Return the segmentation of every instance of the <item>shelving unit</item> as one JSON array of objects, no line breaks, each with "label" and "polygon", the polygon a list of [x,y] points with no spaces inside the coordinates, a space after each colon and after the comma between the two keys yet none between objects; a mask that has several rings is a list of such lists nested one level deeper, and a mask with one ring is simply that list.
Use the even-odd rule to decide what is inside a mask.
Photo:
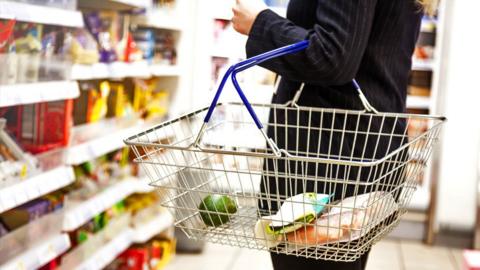
[{"label": "shelving unit", "polygon": [[43,102],[77,98],[80,94],[78,84],[76,81],[55,81],[53,82],[44,82],[8,85],[0,85],[0,107],[4,107],[17,105],[28,104]]},{"label": "shelving unit", "polygon": [[84,224],[98,214],[113,206],[116,203],[130,195],[136,192],[146,192],[153,191],[153,188],[148,188],[148,179],[139,179],[131,177],[133,178],[121,180],[104,189],[97,194],[85,201],[68,201],[65,207],[65,216],[63,226],[64,231],[71,231]]},{"label": "shelving unit", "polygon": [[70,239],[67,234],[62,233],[61,225],[63,216],[61,212],[56,212],[42,217],[28,224],[1,238],[0,239],[0,269],[16,269],[20,270],[25,269],[37,269],[63,253],[69,249],[71,245]]},{"label": "shelving unit", "polygon": [[[194,83],[192,76],[194,10],[190,0],[177,0],[174,6],[167,8],[153,7],[151,0],[78,0],[79,10],[70,10],[20,3],[0,1],[0,19],[15,19],[19,21],[59,26],[85,28],[82,10],[107,10],[124,14],[130,13],[130,24],[174,32],[176,50],[178,54],[175,65],[150,63],[146,61],[132,62],[97,63],[90,65],[73,65],[68,81],[50,81],[20,84],[0,85],[0,108],[18,105],[73,99],[80,97],[79,81],[101,80],[118,81],[125,78],[144,79],[159,77],[159,88],[168,90],[172,110],[167,113],[172,117],[191,110],[190,89]],[[172,216],[162,214],[135,228],[128,226],[117,232],[110,230],[102,231],[104,243],[90,243],[94,248],[82,245],[72,248],[67,232],[71,233],[120,201],[135,193],[148,193],[154,191],[146,177],[130,177],[119,181],[114,181],[85,200],[75,200],[68,196],[62,210],[45,215],[40,220],[50,220],[50,226],[39,226],[39,221],[30,222],[0,238],[0,269],[37,269],[62,254],[62,269],[101,269],[107,265],[132,244],[145,242],[157,234],[174,225]],[[125,147],[124,139],[161,123],[164,117],[143,120],[136,116],[131,118],[102,120],[99,122],[76,126],[71,129],[70,143],[63,149],[56,149],[54,157],[45,156],[47,166],[51,169],[22,181],[12,181],[11,185],[3,184],[0,188],[0,214],[35,199],[72,184],[75,180],[73,167]],[[3,251],[11,246],[10,240],[24,237],[26,243],[14,255]],[[63,265],[65,257],[74,257],[78,255],[80,259],[71,264]],[[37,239],[28,239],[35,232],[42,232],[42,236]],[[94,252],[84,251],[91,248]]]},{"label": "shelving unit", "polygon": [[39,268],[58,256],[62,254],[69,249],[71,245],[70,240],[67,234],[57,234],[46,239],[42,240],[42,242],[36,245],[22,253],[12,259],[5,264],[0,266],[1,270],[16,270],[31,269],[35,269]]},{"label": "shelving unit", "polygon": [[52,170],[38,174],[20,182],[16,181],[11,185],[5,186],[0,186],[0,213],[16,207],[24,203],[32,200],[73,183],[75,179],[72,167],[68,166],[62,166]]},{"label": "shelving unit", "polygon": [[75,27],[80,28],[85,26],[81,12],[72,10],[66,10],[58,8],[35,5],[8,1],[0,1],[0,19],[15,19],[19,21],[28,22],[51,25],[56,25],[70,27]]},{"label": "shelving unit", "polygon": [[146,223],[134,228],[132,231],[132,243],[144,243],[150,239],[154,236],[171,227],[174,222],[173,216],[168,213],[169,212],[165,212],[160,215]]},{"label": "shelving unit", "polygon": [[[84,256],[85,260],[78,265],[74,266],[69,266],[68,270],[69,269],[82,270],[101,270],[111,262],[119,255],[131,245],[131,240],[132,234],[131,230],[128,228],[123,231],[115,236],[112,240],[105,245],[100,247],[97,251],[92,254],[88,256]],[[61,268],[66,270],[68,268]]]}]

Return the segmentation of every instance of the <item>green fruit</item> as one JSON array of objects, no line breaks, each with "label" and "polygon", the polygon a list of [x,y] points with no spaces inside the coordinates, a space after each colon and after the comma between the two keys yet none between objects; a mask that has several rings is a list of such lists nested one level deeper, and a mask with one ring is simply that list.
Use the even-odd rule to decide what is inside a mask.
[{"label": "green fruit", "polygon": [[204,223],[208,226],[217,227],[227,223],[230,221],[230,216],[227,214],[233,214],[237,212],[237,206],[234,200],[226,195],[221,195],[216,194],[212,195],[209,195],[203,199],[199,206],[200,215]]}]

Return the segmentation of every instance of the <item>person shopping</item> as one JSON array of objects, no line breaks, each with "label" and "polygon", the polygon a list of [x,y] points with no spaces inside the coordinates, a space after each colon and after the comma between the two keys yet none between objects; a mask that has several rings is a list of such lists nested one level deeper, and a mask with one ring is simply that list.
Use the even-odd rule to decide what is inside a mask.
[{"label": "person shopping", "polygon": [[[423,12],[434,12],[437,0],[290,0],[287,11],[287,18],[281,17],[267,7],[262,0],[237,0],[233,9],[234,15],[232,20],[234,29],[240,33],[248,36],[246,47],[247,56],[251,57],[278,48],[304,40],[309,40],[309,47],[304,51],[270,60],[260,65],[278,74],[281,80],[271,103],[283,104],[291,100],[299,88],[303,88],[298,104],[302,106],[361,110],[362,106],[351,80],[356,79],[361,86],[367,99],[378,111],[401,113],[406,112],[406,103],[408,76],[412,63],[412,56],[418,36]],[[354,262],[335,262],[271,253],[274,270],[293,269],[365,270],[368,252]],[[262,195],[275,193],[290,196],[295,195],[292,189],[288,187],[288,178],[283,182],[271,177],[263,177],[261,187]],[[269,125],[268,135],[274,139],[280,148],[284,148],[288,145],[286,137],[293,140],[296,135]],[[368,149],[367,154],[373,158],[383,156],[392,149],[391,144],[405,143],[404,142],[382,142],[375,151]],[[306,138],[295,138],[303,141],[299,148],[305,148],[305,145],[314,145],[324,133],[317,136],[309,136],[310,143]],[[287,120],[288,115],[276,115],[277,124]],[[266,160],[263,171],[268,171],[273,165]],[[265,212],[275,212],[279,206],[274,205]],[[277,170],[284,170],[292,164],[282,164]],[[300,116],[299,123],[307,123],[306,116]],[[334,197],[341,197],[340,191],[335,188]],[[307,185],[307,190],[317,192],[312,185]],[[318,177],[322,172],[308,172]],[[357,149],[349,149],[349,153],[358,153]],[[301,188],[295,189],[296,193],[305,192]],[[399,126],[398,132],[405,130],[405,126]],[[368,177],[361,175],[362,181],[368,181]],[[344,138],[347,145],[353,138]],[[373,127],[377,126],[381,129],[380,123],[372,123]],[[259,203],[259,207],[266,208],[265,204]],[[321,154],[324,149],[316,149]]]}]

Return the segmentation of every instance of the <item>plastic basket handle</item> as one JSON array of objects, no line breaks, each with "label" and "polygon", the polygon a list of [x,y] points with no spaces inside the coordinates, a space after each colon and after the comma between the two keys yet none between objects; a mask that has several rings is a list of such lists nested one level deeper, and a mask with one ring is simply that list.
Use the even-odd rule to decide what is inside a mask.
[{"label": "plastic basket handle", "polygon": [[[240,86],[236,77],[238,73],[268,60],[301,51],[307,48],[309,44],[308,39],[300,42],[273,50],[250,58],[231,66],[227,71],[223,77],[206,115],[201,129],[193,145],[194,146],[198,147],[201,139],[214,111],[228,78],[231,77],[234,86],[243,103],[246,107],[257,127],[261,132],[276,155],[281,155],[280,151],[276,145],[266,134],[263,130],[263,126]],[[366,111],[376,113],[378,113],[370,104],[364,95],[358,83],[353,79],[353,84],[357,91],[364,107]],[[298,98],[299,94],[295,96]]]}]

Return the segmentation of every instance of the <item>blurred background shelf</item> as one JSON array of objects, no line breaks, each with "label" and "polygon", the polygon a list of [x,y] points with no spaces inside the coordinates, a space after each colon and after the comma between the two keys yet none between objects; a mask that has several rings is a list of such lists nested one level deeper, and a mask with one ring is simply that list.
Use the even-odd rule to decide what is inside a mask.
[{"label": "blurred background shelf", "polygon": [[172,215],[168,211],[164,211],[152,220],[149,221],[134,228],[132,232],[132,239],[133,243],[144,243],[146,242],[156,235],[169,228],[174,225],[174,220]]},{"label": "blurred background shelf", "polygon": [[0,1],[0,19],[14,19],[18,21],[62,26],[79,28],[84,27],[84,23],[81,11],[63,9],[52,7],[43,6],[21,3],[6,1]]},{"label": "blurred background shelf", "polygon": [[151,1],[145,0],[79,0],[78,5],[80,8],[87,9],[105,10],[124,11],[147,8],[151,6]]},{"label": "blurred background shelf", "polygon": [[430,108],[431,104],[431,99],[430,97],[416,96],[410,95],[408,96],[407,97],[407,108],[412,109],[422,109],[427,110]]},{"label": "blurred background shelf", "polygon": [[153,190],[149,188],[147,179],[140,179],[133,177],[127,179],[121,180],[107,187],[105,187],[99,192],[97,194],[86,200],[80,201],[75,201],[71,200],[67,201],[65,208],[65,216],[63,228],[66,231],[71,231],[84,224],[98,214],[104,211],[123,199],[132,194],[138,192],[149,192]]},{"label": "blurred background shelf", "polygon": [[16,269],[20,270],[29,269],[37,269],[63,253],[69,249],[71,245],[70,239],[67,234],[63,234],[61,228],[63,213],[60,211],[42,217],[0,238],[0,269]]},{"label": "blurred background shelf", "polygon": [[119,79],[128,77],[143,78],[149,78],[153,76],[180,76],[180,71],[178,66],[159,64],[148,64],[144,61],[136,63],[119,63],[121,62],[110,64],[100,63],[92,65],[74,65],[72,68],[72,78],[76,80],[110,79]]},{"label": "blurred background shelf", "polygon": [[65,252],[70,248],[70,240],[67,234],[57,234],[42,241],[28,250],[25,251],[5,264],[0,266],[1,270],[16,270],[33,269],[37,269],[54,259]]},{"label": "blurred background shelf", "polygon": [[418,59],[414,59],[412,63],[412,70],[417,71],[433,71],[435,67],[435,61],[432,59],[423,59],[425,60]]},{"label": "blurred background shelf", "polygon": [[18,105],[52,101],[77,98],[80,95],[78,83],[74,81],[55,81],[53,82],[44,82],[20,84],[4,85],[0,85],[0,107],[4,107]]},{"label": "blurred background shelf", "polygon": [[55,169],[38,174],[22,181],[17,181],[13,184],[8,186],[0,186],[0,213],[1,213],[44,195],[73,183],[75,179],[72,167],[68,166],[62,166]]}]

